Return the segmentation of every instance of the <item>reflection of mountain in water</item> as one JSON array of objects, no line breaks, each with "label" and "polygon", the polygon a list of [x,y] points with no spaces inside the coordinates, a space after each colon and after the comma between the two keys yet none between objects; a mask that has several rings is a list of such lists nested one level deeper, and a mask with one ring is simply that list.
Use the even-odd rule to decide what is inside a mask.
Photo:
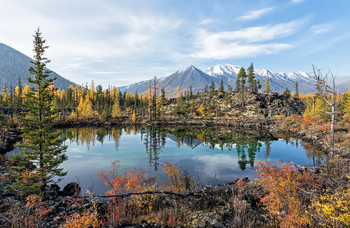
[{"label": "reflection of mountain in water", "polygon": [[181,140],[176,136],[174,134],[168,133],[166,134],[166,138],[170,139],[176,142],[186,146],[192,149],[203,143],[199,140],[199,139],[191,137],[182,137]]}]

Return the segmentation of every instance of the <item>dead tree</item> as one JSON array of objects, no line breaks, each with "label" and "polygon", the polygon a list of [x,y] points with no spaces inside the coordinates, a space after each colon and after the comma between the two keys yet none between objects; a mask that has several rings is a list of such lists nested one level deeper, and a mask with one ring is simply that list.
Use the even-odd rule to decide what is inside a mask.
[{"label": "dead tree", "polygon": [[329,70],[326,75],[323,75],[320,69],[318,69],[314,66],[313,65],[314,78],[315,76],[316,84],[316,88],[320,90],[322,96],[327,105],[331,106],[331,111],[322,110],[318,110],[331,115],[331,119],[330,140],[330,147],[329,156],[331,159],[334,155],[335,129],[335,118],[336,110],[339,106],[340,104],[336,105],[336,97],[337,95],[335,87],[335,77],[331,71]]}]

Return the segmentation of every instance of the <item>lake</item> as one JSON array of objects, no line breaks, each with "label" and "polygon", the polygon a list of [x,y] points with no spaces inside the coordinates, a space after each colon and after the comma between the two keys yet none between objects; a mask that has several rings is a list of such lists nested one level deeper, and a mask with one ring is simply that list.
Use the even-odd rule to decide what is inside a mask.
[{"label": "lake", "polygon": [[[293,162],[299,165],[308,166],[315,166],[320,164],[323,158],[321,151],[313,150],[310,144],[301,141],[284,135],[274,136],[266,132],[251,132],[219,127],[215,128],[200,128],[190,127],[184,128],[176,127],[158,128],[154,127],[138,128],[134,127],[128,128],[99,128],[87,127],[83,128],[77,128],[59,129],[66,138],[65,143],[68,147],[66,152],[68,159],[60,165],[68,172],[59,185],[63,188],[68,182],[78,181],[81,185],[83,195],[87,189],[98,194],[104,194],[107,189],[97,175],[98,172],[111,170],[112,161],[120,160],[120,174],[134,168],[145,171],[147,176],[159,177],[160,180],[164,180],[162,165],[166,162],[176,165],[196,178],[196,181],[202,185],[215,184],[220,184],[234,181],[238,178],[247,177],[251,179],[256,177],[254,165],[256,161],[267,161],[275,163],[282,162]],[[8,154],[9,156],[19,149],[18,148],[13,152]]]}]

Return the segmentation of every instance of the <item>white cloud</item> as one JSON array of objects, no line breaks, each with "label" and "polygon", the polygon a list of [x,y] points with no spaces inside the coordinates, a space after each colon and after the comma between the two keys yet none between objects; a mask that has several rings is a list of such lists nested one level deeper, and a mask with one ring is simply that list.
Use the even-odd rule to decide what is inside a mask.
[{"label": "white cloud", "polygon": [[291,3],[300,3],[306,1],[304,0],[291,0]]},{"label": "white cloud", "polygon": [[265,15],[274,10],[274,8],[270,7],[272,8],[267,8],[254,11],[249,12],[248,14],[237,18],[240,20],[252,20],[257,19]]},{"label": "white cloud", "polygon": [[[49,67],[68,79],[78,82],[90,81],[94,76],[86,76],[97,64],[93,60],[99,59],[105,62],[109,61],[110,65],[105,67],[110,67],[128,60],[135,62],[145,56],[152,56],[154,52],[172,53],[176,49],[173,45],[176,31],[182,24],[181,19],[147,9],[145,9],[143,2],[133,3],[118,1],[75,0],[77,1],[57,0],[48,1],[40,0],[24,2],[15,0],[1,2],[0,13],[0,41],[32,57],[32,36],[36,27],[40,26],[41,31],[50,48],[46,51],[46,56],[53,61],[49,65]],[[99,69],[93,71],[105,71]]]},{"label": "white cloud", "polygon": [[211,23],[214,21],[211,19],[205,19],[201,21],[200,20],[199,25],[206,25]]},{"label": "white cloud", "polygon": [[326,24],[321,24],[312,26],[311,29],[315,34],[320,34],[327,33],[333,30],[335,26],[333,23],[324,23]]},{"label": "white cloud", "polygon": [[245,57],[253,57],[259,55],[267,55],[279,52],[279,51],[292,48],[292,44],[277,42],[274,40],[281,38],[287,37],[295,33],[302,23],[302,20],[296,20],[291,22],[282,24],[252,27],[234,31],[213,33],[208,32],[205,30],[200,30],[197,35],[197,48],[201,50],[191,56],[196,58],[215,59],[221,59]]}]

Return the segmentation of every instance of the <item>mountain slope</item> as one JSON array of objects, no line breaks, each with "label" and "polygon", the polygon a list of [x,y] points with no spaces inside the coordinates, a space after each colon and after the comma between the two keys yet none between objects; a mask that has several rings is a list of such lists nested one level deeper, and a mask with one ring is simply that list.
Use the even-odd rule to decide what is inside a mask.
[{"label": "mountain slope", "polygon": [[[166,77],[159,78],[158,88],[164,88],[168,97],[172,97],[176,96],[176,88],[179,86],[182,91],[189,90],[191,85],[194,93],[198,91],[202,91],[206,85],[208,85],[214,82],[217,89],[222,79],[226,89],[229,84],[234,90],[238,72],[241,67],[236,65],[224,64],[226,65],[221,64],[206,69],[202,71],[192,65],[176,72]],[[271,91],[283,93],[287,86],[290,91],[294,91],[296,82],[298,80],[299,90],[300,93],[305,93],[314,92],[314,78],[309,74],[304,72],[282,73],[277,73],[264,69],[255,69],[255,76],[260,82],[262,86],[261,91],[264,90],[265,76],[268,76],[271,84]],[[153,81],[149,80],[118,88],[123,92],[146,94],[148,86],[147,85]]]},{"label": "mountain slope", "polygon": [[[0,43],[0,90],[6,85],[9,89],[10,86],[16,87],[20,77],[22,84],[27,83],[27,78],[32,76],[28,70],[31,65],[32,67],[31,58],[12,48],[4,44]],[[54,72],[50,73],[50,77],[56,77],[55,86],[62,89],[68,89],[69,84],[76,84],[66,79]]]},{"label": "mountain slope", "polygon": [[350,86],[350,80],[346,80],[348,81],[344,81],[342,82],[337,84],[336,86],[336,90],[340,92],[347,92],[349,90]]},{"label": "mountain slope", "polygon": [[[191,89],[190,88],[191,85],[193,92],[202,91],[206,84],[210,84],[213,80],[217,87],[222,79],[213,77],[207,74],[195,67],[191,65],[191,66],[187,67],[172,74],[166,77],[160,78],[158,80],[159,84],[158,85],[159,88],[164,88],[166,92],[166,96],[171,97],[176,96],[176,90],[178,85],[182,91]],[[148,84],[154,80],[149,80],[133,84],[128,86],[120,87],[119,90],[124,91],[135,94],[136,92],[139,94],[146,94],[148,88]]]},{"label": "mountain slope", "polygon": [[[314,92],[314,80],[311,75],[304,72],[282,73],[284,72],[278,73],[274,72],[264,69],[255,69],[255,76],[260,82],[262,86],[262,90],[264,89],[265,79],[266,75],[268,77],[271,84],[271,91],[278,92],[282,92],[288,87],[290,91],[295,91],[295,86],[297,80],[299,87],[299,92],[303,93]],[[218,77],[227,78],[227,81],[234,87],[238,72],[241,67],[239,66],[228,64],[221,64],[213,67],[208,68],[203,71],[206,73],[214,77]]]}]

